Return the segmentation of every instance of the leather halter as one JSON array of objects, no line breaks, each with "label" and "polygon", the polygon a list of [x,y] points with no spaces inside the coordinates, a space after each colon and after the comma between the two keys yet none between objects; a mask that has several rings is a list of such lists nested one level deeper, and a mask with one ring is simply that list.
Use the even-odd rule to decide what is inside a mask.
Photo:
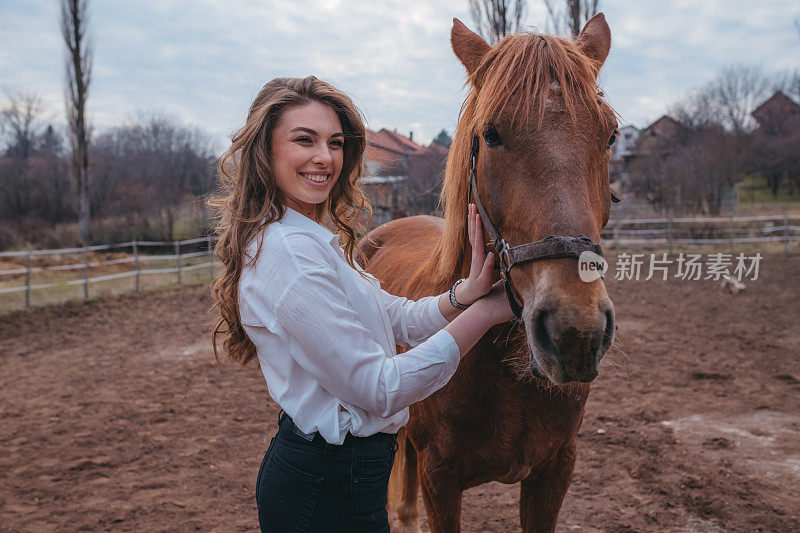
[{"label": "leather halter", "polygon": [[529,262],[561,258],[573,258],[578,259],[582,252],[589,251],[603,257],[602,247],[584,234],[576,237],[551,235],[540,240],[512,247],[501,236],[499,232],[492,223],[478,195],[476,177],[476,167],[479,145],[478,135],[474,135],[472,140],[471,155],[471,166],[469,174],[469,188],[483,223],[491,239],[499,261],[499,265],[507,297],[512,310],[517,319],[521,318],[522,307],[513,295],[510,277],[510,270],[516,265]]}]

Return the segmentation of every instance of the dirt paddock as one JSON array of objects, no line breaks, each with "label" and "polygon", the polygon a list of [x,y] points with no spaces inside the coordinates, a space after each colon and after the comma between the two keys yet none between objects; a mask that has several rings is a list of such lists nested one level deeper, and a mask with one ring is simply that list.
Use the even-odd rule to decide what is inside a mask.
[{"label": "dirt paddock", "polygon": [[[252,531],[258,529],[253,491],[258,464],[275,427],[278,408],[268,399],[260,372],[215,364],[208,339],[203,333],[210,301],[206,286],[194,286],[16,312],[0,317],[0,531]],[[559,521],[559,531],[800,531],[800,257],[769,256],[762,261],[759,279],[736,297],[723,293],[712,281],[616,281],[609,275],[608,288],[617,310],[620,340],[592,389],[579,439],[579,461]],[[518,486],[494,483],[470,489],[463,499],[463,531],[518,531]]]}]

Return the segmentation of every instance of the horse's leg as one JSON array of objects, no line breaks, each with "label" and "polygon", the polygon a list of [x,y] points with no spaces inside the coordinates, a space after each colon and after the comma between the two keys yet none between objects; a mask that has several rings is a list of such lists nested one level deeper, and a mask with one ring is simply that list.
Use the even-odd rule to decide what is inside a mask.
[{"label": "horse's leg", "polygon": [[436,467],[431,468],[423,459],[419,474],[424,501],[431,533],[457,533],[461,531],[460,525],[461,505],[463,488],[460,481],[453,475]]},{"label": "horse's leg", "polygon": [[553,532],[556,528],[556,523],[561,506],[572,478],[576,456],[576,445],[574,439],[560,449],[556,455],[543,469],[539,469],[523,480],[521,484],[520,511],[522,531],[526,533]]},{"label": "horse's leg", "polygon": [[419,482],[417,470],[417,456],[416,451],[408,437],[405,429],[401,429],[398,435],[398,448],[395,460],[395,467],[392,472],[392,478],[390,482],[390,506],[397,514],[400,526],[398,533],[420,533],[418,500]]}]

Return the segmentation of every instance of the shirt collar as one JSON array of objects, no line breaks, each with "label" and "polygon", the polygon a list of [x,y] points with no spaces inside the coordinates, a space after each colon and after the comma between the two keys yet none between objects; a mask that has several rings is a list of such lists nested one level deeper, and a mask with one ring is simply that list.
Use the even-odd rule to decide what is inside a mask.
[{"label": "shirt collar", "polygon": [[337,249],[339,249],[339,237],[320,224],[305,216],[290,207],[286,206],[285,214],[281,220],[282,223],[296,227],[310,232],[314,234],[324,241],[329,243]]}]

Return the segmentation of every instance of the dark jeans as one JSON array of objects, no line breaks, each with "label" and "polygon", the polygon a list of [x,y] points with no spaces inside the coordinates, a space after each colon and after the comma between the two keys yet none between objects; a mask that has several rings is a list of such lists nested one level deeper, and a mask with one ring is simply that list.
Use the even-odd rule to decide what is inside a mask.
[{"label": "dark jeans", "polygon": [[261,531],[274,533],[295,532],[389,532],[387,506],[387,486],[396,448],[396,435],[380,433],[369,437],[355,437],[349,434],[342,445],[329,445],[317,432],[311,441],[298,433],[291,419],[284,413],[281,417],[278,434],[273,438],[261,464],[256,485],[256,498]]}]

